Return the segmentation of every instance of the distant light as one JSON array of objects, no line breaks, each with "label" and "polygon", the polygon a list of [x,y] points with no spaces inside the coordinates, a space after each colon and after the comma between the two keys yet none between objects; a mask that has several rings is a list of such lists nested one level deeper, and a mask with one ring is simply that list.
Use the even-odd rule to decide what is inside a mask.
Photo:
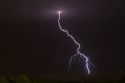
[{"label": "distant light", "polygon": [[63,12],[60,10],[56,12],[59,14],[61,14]]}]

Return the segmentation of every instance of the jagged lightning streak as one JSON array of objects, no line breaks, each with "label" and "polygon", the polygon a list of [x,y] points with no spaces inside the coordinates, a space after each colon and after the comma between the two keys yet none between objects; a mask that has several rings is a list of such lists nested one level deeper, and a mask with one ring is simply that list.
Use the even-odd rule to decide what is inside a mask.
[{"label": "jagged lightning streak", "polygon": [[62,11],[59,11],[57,12],[59,16],[58,19],[58,25],[61,31],[62,31],[68,35],[66,36],[69,36],[74,42],[78,47],[77,49],[77,53],[76,54],[72,56],[71,57],[69,63],[69,68],[73,60],[73,57],[77,56],[76,55],[80,55],[81,58],[85,58],[85,63],[87,71],[88,74],[92,73],[90,72],[89,63],[89,58],[82,53],[80,51],[80,43],[76,41],[74,37],[73,36],[69,34],[68,30],[63,29],[61,26],[60,19],[61,19],[61,15]]}]

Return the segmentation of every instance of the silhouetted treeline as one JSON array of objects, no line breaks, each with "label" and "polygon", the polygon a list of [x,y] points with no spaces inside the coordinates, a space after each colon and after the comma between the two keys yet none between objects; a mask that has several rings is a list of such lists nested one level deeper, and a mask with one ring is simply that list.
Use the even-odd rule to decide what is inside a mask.
[{"label": "silhouetted treeline", "polygon": [[64,80],[54,79],[50,79],[36,78],[35,79],[31,78],[30,78],[26,75],[20,75],[16,77],[9,77],[11,78],[5,77],[0,77],[0,83],[125,83],[125,76],[120,80],[106,80],[94,79],[80,80]]}]

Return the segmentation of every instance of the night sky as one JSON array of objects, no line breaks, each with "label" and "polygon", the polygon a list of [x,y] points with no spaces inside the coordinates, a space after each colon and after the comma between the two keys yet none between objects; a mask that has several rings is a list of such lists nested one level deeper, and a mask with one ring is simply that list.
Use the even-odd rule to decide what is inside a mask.
[{"label": "night sky", "polygon": [[4,75],[5,74],[12,74],[10,73],[17,74],[24,73],[32,75],[46,75],[67,74],[67,67],[68,61],[71,56],[75,54],[76,46],[70,38],[65,34],[59,30],[57,22],[58,17],[57,10],[61,9],[64,11],[62,15],[61,23],[63,27],[69,31],[81,44],[81,52],[90,58],[91,62],[96,66],[91,68],[92,74],[97,75],[106,75],[104,76],[113,75],[125,75],[125,62],[124,57],[125,59],[124,46],[124,38],[125,16],[125,6],[122,0],[65,0],[67,1],[61,0],[32,0],[28,1],[24,0],[2,0],[0,3],[0,74]]}]

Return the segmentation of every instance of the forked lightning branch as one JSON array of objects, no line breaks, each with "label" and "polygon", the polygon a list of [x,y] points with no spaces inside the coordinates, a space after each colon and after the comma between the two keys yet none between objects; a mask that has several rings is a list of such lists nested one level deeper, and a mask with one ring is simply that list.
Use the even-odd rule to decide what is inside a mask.
[{"label": "forked lightning branch", "polygon": [[71,57],[69,61],[69,69],[71,66],[71,64],[74,60],[75,56],[81,55],[80,56],[80,57],[83,61],[84,59],[82,58],[85,58],[85,64],[87,72],[87,74],[88,74],[92,73],[90,72],[89,63],[89,58],[82,53],[80,51],[80,43],[76,41],[74,37],[70,34],[69,34],[68,30],[62,28],[61,25],[60,21],[61,19],[61,15],[62,11],[57,11],[58,15],[58,24],[59,28],[62,32],[67,33],[65,34],[73,40],[73,41],[78,47],[76,50],[76,54],[72,56]]}]

